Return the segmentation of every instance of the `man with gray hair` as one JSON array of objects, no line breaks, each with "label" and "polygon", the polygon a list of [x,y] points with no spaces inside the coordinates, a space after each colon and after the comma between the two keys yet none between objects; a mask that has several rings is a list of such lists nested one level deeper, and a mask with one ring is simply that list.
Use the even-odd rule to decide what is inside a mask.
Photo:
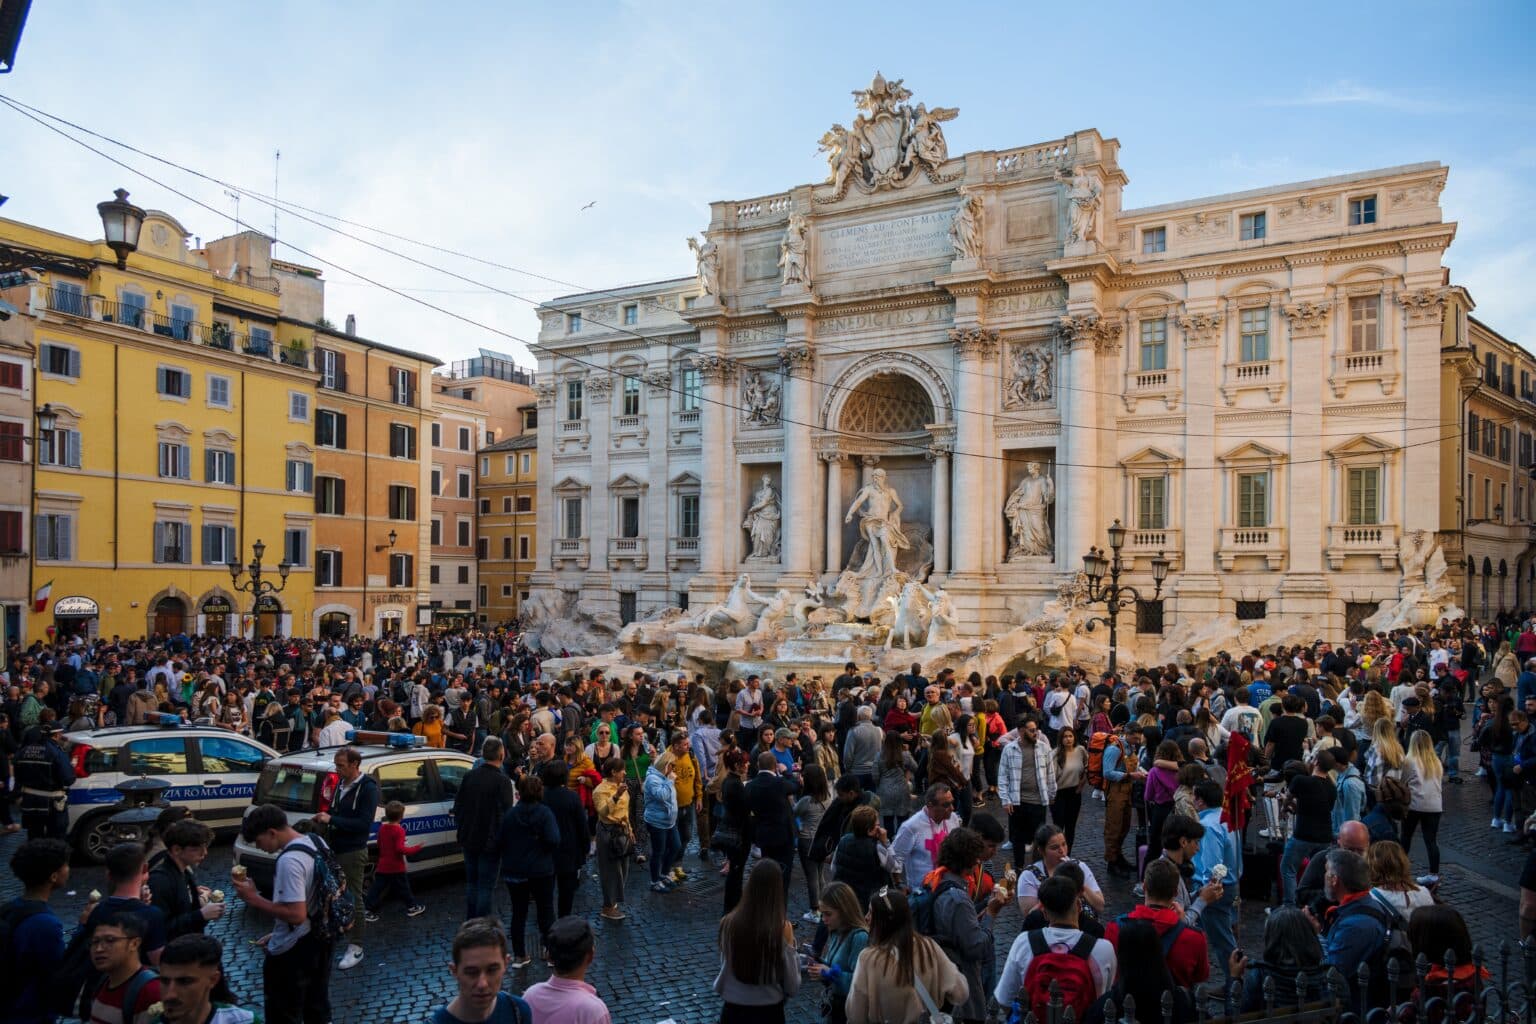
[{"label": "man with gray hair", "polygon": [[1338,905],[1328,916],[1324,944],[1324,963],[1339,970],[1350,983],[1353,1001],[1359,998],[1359,969],[1363,963],[1372,966],[1369,995],[1372,1005],[1382,1005],[1387,983],[1382,955],[1386,951],[1390,929],[1406,927],[1401,917],[1370,896],[1371,885],[1369,868],[1364,857],[1350,850],[1338,848],[1327,851],[1324,888],[1326,897]]},{"label": "man with gray hair", "polygon": [[857,707],[856,724],[850,731],[844,746],[842,762],[844,773],[855,775],[860,781],[865,791],[873,791],[876,785],[878,760],[884,743],[884,731],[873,722],[874,708],[868,704]]}]

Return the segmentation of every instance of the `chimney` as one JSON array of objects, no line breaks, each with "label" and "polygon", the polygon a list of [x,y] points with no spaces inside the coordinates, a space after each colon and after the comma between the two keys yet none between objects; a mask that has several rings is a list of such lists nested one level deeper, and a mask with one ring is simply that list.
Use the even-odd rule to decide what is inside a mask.
[{"label": "chimney", "polygon": [[355,315],[349,313],[345,319],[345,334],[349,336],[355,336],[356,332],[356,319]]}]

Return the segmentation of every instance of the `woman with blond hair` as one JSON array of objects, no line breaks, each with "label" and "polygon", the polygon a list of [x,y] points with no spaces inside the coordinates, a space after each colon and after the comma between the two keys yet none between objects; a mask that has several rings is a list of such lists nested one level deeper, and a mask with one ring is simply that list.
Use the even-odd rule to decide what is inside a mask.
[{"label": "woman with blond hair", "polygon": [[1412,840],[1416,830],[1422,825],[1425,846],[1428,854],[1429,873],[1417,880],[1422,885],[1434,885],[1439,881],[1440,851],[1438,845],[1438,829],[1443,810],[1442,796],[1444,769],[1434,749],[1433,738],[1423,729],[1412,732],[1403,765],[1404,781],[1408,787],[1410,797],[1408,811],[1402,827],[1402,843],[1405,853],[1411,853]]},{"label": "woman with blond hair", "polygon": [[413,733],[424,737],[425,747],[446,748],[446,732],[444,726],[443,711],[440,705],[429,705],[424,709],[422,719],[413,728]]},{"label": "woman with blond hair", "polygon": [[1371,896],[1395,911],[1407,920],[1415,909],[1435,904],[1432,893],[1415,882],[1412,876],[1411,863],[1402,846],[1391,840],[1381,840],[1370,844],[1366,857],[1372,886]]},{"label": "woman with blond hair", "polygon": [[1500,643],[1498,651],[1493,660],[1491,674],[1503,684],[1506,690],[1512,690],[1516,688],[1520,671],[1518,659],[1511,648],[1509,641],[1505,640]]},{"label": "woman with blond hair", "polygon": [[1387,713],[1375,719],[1371,726],[1371,741],[1365,759],[1367,786],[1374,790],[1388,776],[1400,779],[1404,752],[1398,737],[1396,726],[1389,704]]}]

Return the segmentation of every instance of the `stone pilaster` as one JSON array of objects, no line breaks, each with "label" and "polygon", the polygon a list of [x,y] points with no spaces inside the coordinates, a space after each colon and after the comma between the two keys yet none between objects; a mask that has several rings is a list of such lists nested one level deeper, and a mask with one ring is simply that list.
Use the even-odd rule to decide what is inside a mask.
[{"label": "stone pilaster", "polygon": [[990,436],[992,422],[985,412],[991,405],[988,383],[992,378],[988,367],[995,359],[998,349],[998,332],[976,325],[953,328],[949,333],[955,356],[955,457],[952,478],[955,501],[967,510],[955,533],[973,538],[975,542],[959,545],[954,554],[952,571],[955,576],[979,575],[992,568],[983,562],[985,547],[981,540],[995,517],[986,502],[986,473],[995,467],[994,461],[986,456],[995,447]]},{"label": "stone pilaster", "polygon": [[825,571],[830,574],[839,573],[843,567],[842,535],[843,517],[842,469],[849,456],[839,451],[825,451],[820,454],[820,460],[826,464],[825,509]]},{"label": "stone pilaster", "polygon": [[780,357],[783,396],[781,417],[784,434],[784,450],[781,468],[783,511],[782,560],[784,582],[797,586],[808,584],[815,574],[814,555],[818,540],[812,527],[820,505],[820,479],[811,434],[816,412],[815,404],[814,353],[806,332],[809,325],[805,317],[791,317],[786,322],[788,336]]},{"label": "stone pilaster", "polygon": [[734,405],[728,392],[728,387],[735,374],[735,362],[723,356],[710,354],[695,357],[694,363],[701,376],[700,428],[702,453],[700,468],[700,515],[701,519],[700,558],[700,573],[718,583],[726,576],[726,526],[740,521],[733,510],[726,508],[726,475],[734,470],[734,461],[731,457],[728,424],[732,414],[727,405]]}]

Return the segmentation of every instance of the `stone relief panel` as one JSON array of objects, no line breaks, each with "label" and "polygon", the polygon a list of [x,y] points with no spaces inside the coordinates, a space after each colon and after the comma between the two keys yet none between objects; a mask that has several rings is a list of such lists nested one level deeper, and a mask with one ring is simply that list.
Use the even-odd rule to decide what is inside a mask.
[{"label": "stone relief panel", "polygon": [[1007,373],[1003,381],[1003,407],[1009,409],[1028,409],[1053,406],[1055,402],[1056,353],[1054,344],[1048,340],[1031,342],[1017,341],[1008,343],[1006,365]]},{"label": "stone relief panel", "polygon": [[744,425],[758,427],[776,427],[780,421],[781,383],[777,374],[767,371],[753,369],[743,373],[741,383],[742,421]]}]

